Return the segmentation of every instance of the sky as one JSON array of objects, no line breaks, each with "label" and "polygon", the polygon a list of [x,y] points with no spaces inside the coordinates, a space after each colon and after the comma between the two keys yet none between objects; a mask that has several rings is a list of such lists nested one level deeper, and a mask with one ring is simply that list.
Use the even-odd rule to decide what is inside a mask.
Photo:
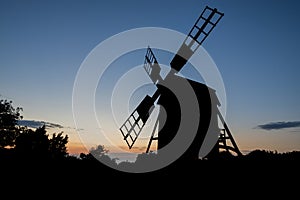
[{"label": "sky", "polygon": [[[75,154],[86,150],[86,140],[82,140],[80,131],[84,132],[85,138],[105,130],[91,125],[88,130],[76,126],[73,116],[72,103],[73,87],[80,68],[91,52],[102,42],[115,35],[133,29],[147,27],[158,27],[174,30],[186,35],[205,6],[215,7],[225,15],[202,46],[214,61],[220,73],[226,92],[226,119],[235,140],[242,152],[246,152],[256,149],[262,149],[282,152],[300,150],[300,83],[299,79],[300,69],[299,51],[300,41],[299,11],[300,3],[295,0],[248,1],[228,0],[224,1],[218,0],[205,1],[199,0],[164,0],[142,1],[133,0],[121,1],[111,0],[106,2],[93,0],[62,0],[58,1],[36,0],[19,1],[13,0],[0,0],[0,98],[12,100],[14,105],[22,107],[24,120],[27,124],[41,122],[49,124],[49,133],[62,131],[69,136],[68,151]],[[107,126],[112,135],[113,143],[126,147],[116,126],[107,116],[105,108],[109,108],[112,89],[125,71],[132,69],[141,74],[142,80],[147,77],[142,68],[145,50],[134,51],[120,57],[112,63],[105,76],[98,83],[95,96],[96,102],[97,118]],[[115,104],[126,107],[128,113],[118,113],[122,116],[126,116],[133,108],[138,98],[153,88],[146,84],[141,87],[126,101],[118,99]],[[166,52],[156,50],[156,57],[167,67],[172,55]],[[91,136],[88,144],[92,146],[103,142]],[[186,76],[193,75],[192,71],[185,69]],[[147,137],[142,136],[140,141],[147,141]],[[115,51],[112,49],[107,49],[107,53]],[[137,144],[137,148],[143,148]]]}]

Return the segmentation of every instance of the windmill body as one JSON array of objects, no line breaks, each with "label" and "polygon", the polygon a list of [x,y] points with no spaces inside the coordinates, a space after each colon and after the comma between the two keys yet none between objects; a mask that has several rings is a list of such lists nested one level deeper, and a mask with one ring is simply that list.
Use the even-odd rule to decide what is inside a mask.
[{"label": "windmill body", "polygon": [[[192,105],[196,109],[194,110],[199,110],[198,130],[194,139],[192,143],[183,155],[182,158],[189,159],[197,159],[200,149],[209,129],[214,130],[214,132],[209,134],[214,134],[216,139],[218,137],[220,130],[217,122],[218,118],[217,113],[217,106],[220,105],[214,89],[213,89],[203,84],[180,76],[174,75],[165,79],[167,85],[173,84],[173,85],[177,86],[176,90],[186,90],[184,82],[188,82],[188,83],[196,94],[198,104]],[[167,145],[171,142],[178,132],[179,126],[181,122],[181,108],[185,105],[181,105],[176,96],[169,88],[162,86],[158,88],[161,90],[161,94],[157,102],[158,105],[160,105],[160,110],[158,118],[159,121],[157,139],[157,149],[159,150]],[[190,132],[185,133],[188,136]]]}]

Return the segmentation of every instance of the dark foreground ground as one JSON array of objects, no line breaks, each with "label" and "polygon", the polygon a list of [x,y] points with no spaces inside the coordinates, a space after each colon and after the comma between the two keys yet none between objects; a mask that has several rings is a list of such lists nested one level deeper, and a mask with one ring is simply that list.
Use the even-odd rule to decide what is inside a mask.
[{"label": "dark foreground ground", "polygon": [[[176,161],[160,169],[142,173],[138,172],[125,172],[119,169],[125,169],[112,165],[110,167],[95,159],[89,160],[82,160],[72,157],[62,160],[4,160],[1,161],[1,169],[3,180],[6,175],[7,180],[17,178],[28,177],[40,179],[55,179],[70,180],[74,179],[86,181],[90,179],[108,180],[113,179],[118,180],[134,180],[143,179],[159,181],[160,180],[175,178],[195,179],[214,178],[227,179],[245,177],[251,179],[259,176],[273,178],[287,177],[293,179],[300,178],[300,153],[289,157],[271,157],[257,156],[255,157],[245,156],[241,158],[236,158],[212,160],[192,160]],[[135,165],[143,166],[149,164],[152,160],[139,160],[139,162],[133,163],[129,163],[125,162],[121,163],[129,169]]]},{"label": "dark foreground ground", "polygon": [[[145,173],[130,173],[117,170],[109,167],[96,160],[83,160],[72,158],[58,161],[24,160],[1,161],[1,194],[7,193],[13,196],[17,194],[38,196],[42,199],[53,195],[57,198],[65,198],[82,197],[83,199],[94,198],[103,199],[102,195],[111,198],[141,198],[145,197],[152,198],[162,198],[162,195],[166,195],[169,200],[177,195],[183,195],[184,199],[199,199],[204,195],[211,198],[216,198],[215,195],[226,198],[239,197],[235,199],[271,199],[279,195],[284,195],[285,199],[298,199],[299,184],[300,178],[300,160],[299,153],[295,153],[283,156],[266,156],[260,152],[256,152],[259,154],[253,157],[249,155],[242,158],[231,158],[215,160],[209,160],[177,161],[161,169]],[[139,162],[143,164],[147,164],[147,162]],[[36,191],[42,195],[40,197]]]}]

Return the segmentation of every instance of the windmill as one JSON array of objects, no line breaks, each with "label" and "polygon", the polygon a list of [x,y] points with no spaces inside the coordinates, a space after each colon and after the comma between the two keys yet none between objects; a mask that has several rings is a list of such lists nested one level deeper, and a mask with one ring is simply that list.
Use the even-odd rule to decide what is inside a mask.
[{"label": "windmill", "polygon": [[[199,121],[197,134],[191,144],[181,157],[188,158],[198,158],[199,152],[209,128],[213,120],[213,130],[217,131],[217,142],[210,152],[206,157],[216,157],[222,151],[233,152],[239,156],[242,155],[225,121],[218,108],[220,104],[214,90],[206,85],[177,75],[191,57],[202,44],[224,15],[215,8],[214,9],[206,6],[187,35],[183,43],[170,63],[170,70],[164,79],[160,75],[161,68],[151,48],[148,47],[145,55],[144,68],[150,78],[157,88],[153,96],[147,95],[144,98],[132,113],[119,128],[120,131],[130,150],[138,138],[154,108],[155,104],[161,105],[164,109],[167,117],[163,116],[160,111],[152,132],[147,148],[146,153],[148,153],[153,140],[157,140],[157,149],[158,151],[170,143],[175,136],[178,130],[180,122],[180,106],[176,96],[164,85],[175,83],[176,87],[187,81],[193,89],[198,100],[198,106],[202,117]],[[222,124],[224,128],[218,128],[218,119]],[[157,136],[155,136],[155,130],[159,127]]]}]

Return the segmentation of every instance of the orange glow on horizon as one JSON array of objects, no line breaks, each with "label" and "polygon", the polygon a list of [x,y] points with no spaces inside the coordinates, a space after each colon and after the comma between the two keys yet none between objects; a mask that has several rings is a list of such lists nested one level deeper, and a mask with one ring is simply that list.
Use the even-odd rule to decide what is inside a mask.
[{"label": "orange glow on horizon", "polygon": [[88,154],[89,152],[89,151],[83,144],[79,143],[69,143],[67,146],[68,153],[74,155],[80,155],[80,153]]},{"label": "orange glow on horizon", "polygon": [[[147,146],[133,146],[130,150],[129,147],[124,145],[120,145],[117,147],[109,146],[105,146],[104,144],[104,146],[108,151],[110,153],[125,153],[123,152],[132,153],[145,153],[146,151]],[[80,155],[80,153],[88,154],[90,149],[87,148],[84,144],[80,143],[69,143],[67,146],[68,153],[71,155]],[[153,145],[152,147],[151,145],[150,151],[155,151],[157,150],[155,145]]]}]

